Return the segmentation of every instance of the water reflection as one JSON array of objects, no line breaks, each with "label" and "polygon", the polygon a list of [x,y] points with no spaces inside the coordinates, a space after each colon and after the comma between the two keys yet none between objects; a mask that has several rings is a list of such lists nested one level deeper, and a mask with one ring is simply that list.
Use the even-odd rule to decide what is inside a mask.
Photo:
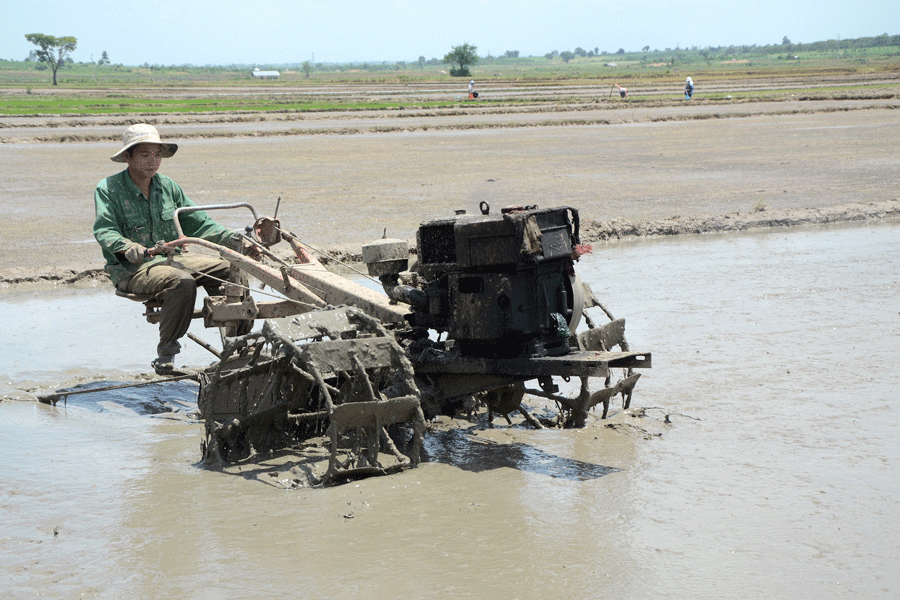
[{"label": "water reflection", "polygon": [[[176,412],[191,412],[197,410],[197,384],[191,381],[178,381],[147,385],[137,388],[129,388],[74,394],[61,398],[57,404],[80,407],[95,412],[107,412],[127,409],[139,415],[152,415]],[[59,390],[58,393],[75,392],[121,385],[121,382],[102,380],[82,384]]]},{"label": "water reflection", "polygon": [[473,430],[452,429],[446,431],[430,432],[426,437],[424,447],[425,461],[438,462],[451,465],[466,471],[477,473],[502,468],[516,469],[525,472],[576,481],[584,481],[598,478],[620,470],[619,469],[554,455],[528,444],[518,442],[507,444],[479,438],[473,435]]}]

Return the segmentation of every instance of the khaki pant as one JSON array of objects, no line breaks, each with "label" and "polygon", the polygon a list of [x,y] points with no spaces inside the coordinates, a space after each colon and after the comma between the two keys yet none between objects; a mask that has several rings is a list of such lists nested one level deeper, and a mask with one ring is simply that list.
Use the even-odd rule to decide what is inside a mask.
[{"label": "khaki pant", "polygon": [[213,295],[217,293],[222,280],[228,280],[230,263],[222,259],[196,255],[180,255],[172,258],[174,263],[183,265],[187,270],[160,263],[154,263],[141,268],[128,280],[119,284],[120,289],[130,293],[156,296],[162,303],[159,326],[160,338],[157,350],[159,356],[173,356],[180,351],[179,339],[186,334],[190,324],[196,300],[197,286],[202,286],[208,294]]}]

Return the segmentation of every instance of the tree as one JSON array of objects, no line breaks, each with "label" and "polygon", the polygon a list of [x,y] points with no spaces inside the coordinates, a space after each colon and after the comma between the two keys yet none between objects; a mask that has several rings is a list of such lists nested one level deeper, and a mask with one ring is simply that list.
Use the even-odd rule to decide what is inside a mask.
[{"label": "tree", "polygon": [[309,61],[304,61],[301,65],[301,69],[305,74],[306,78],[309,78],[311,73],[313,69],[313,64]]},{"label": "tree", "polygon": [[103,51],[100,60],[98,61],[98,65],[109,65],[110,63],[110,59],[109,59],[107,51]]},{"label": "tree", "polygon": [[53,85],[57,86],[57,72],[59,68],[65,61],[68,54],[74,51],[77,45],[77,38],[68,36],[58,38],[40,33],[25,34],[26,40],[34,44],[39,48],[36,52],[37,60],[48,64],[52,70],[53,74]]},{"label": "tree", "polygon": [[786,36],[784,36],[782,42],[782,46],[789,46],[792,44],[791,43],[790,39]]},{"label": "tree", "polygon": [[464,42],[463,45],[453,47],[451,52],[444,56],[443,62],[451,65],[450,72],[451,76],[471,76],[468,66],[478,63],[477,47]]},{"label": "tree", "polygon": [[504,57],[507,58],[518,58],[520,53],[518,50],[509,50],[504,53]]},{"label": "tree", "polygon": [[419,68],[423,71],[426,63],[426,60],[424,56],[419,56],[418,61]]},{"label": "tree", "polygon": [[559,55],[565,63],[567,63],[571,60],[575,58],[575,54],[573,52],[569,51],[564,51],[559,54]]}]

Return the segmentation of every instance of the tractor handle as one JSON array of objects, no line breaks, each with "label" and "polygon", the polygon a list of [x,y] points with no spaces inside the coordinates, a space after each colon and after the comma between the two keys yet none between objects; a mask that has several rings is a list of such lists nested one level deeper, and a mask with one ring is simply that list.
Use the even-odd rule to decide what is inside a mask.
[{"label": "tractor handle", "polygon": [[180,222],[179,217],[181,213],[185,213],[209,210],[231,209],[245,207],[249,209],[253,215],[255,223],[258,219],[257,211],[251,204],[244,202],[239,203],[215,205],[183,207],[177,208],[174,212],[174,222],[179,238],[185,237]]},{"label": "tractor handle", "polygon": [[156,242],[154,246],[149,248],[145,248],[144,253],[144,258],[148,259],[159,254],[165,254],[169,255],[175,252],[175,248],[167,245],[165,241],[160,240]]}]

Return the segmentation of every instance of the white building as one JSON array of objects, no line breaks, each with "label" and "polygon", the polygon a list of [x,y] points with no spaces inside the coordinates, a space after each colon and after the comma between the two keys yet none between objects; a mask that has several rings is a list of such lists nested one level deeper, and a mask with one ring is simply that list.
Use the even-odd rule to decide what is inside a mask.
[{"label": "white building", "polygon": [[263,71],[258,68],[254,68],[252,75],[254,79],[277,79],[281,76],[279,71]]}]

